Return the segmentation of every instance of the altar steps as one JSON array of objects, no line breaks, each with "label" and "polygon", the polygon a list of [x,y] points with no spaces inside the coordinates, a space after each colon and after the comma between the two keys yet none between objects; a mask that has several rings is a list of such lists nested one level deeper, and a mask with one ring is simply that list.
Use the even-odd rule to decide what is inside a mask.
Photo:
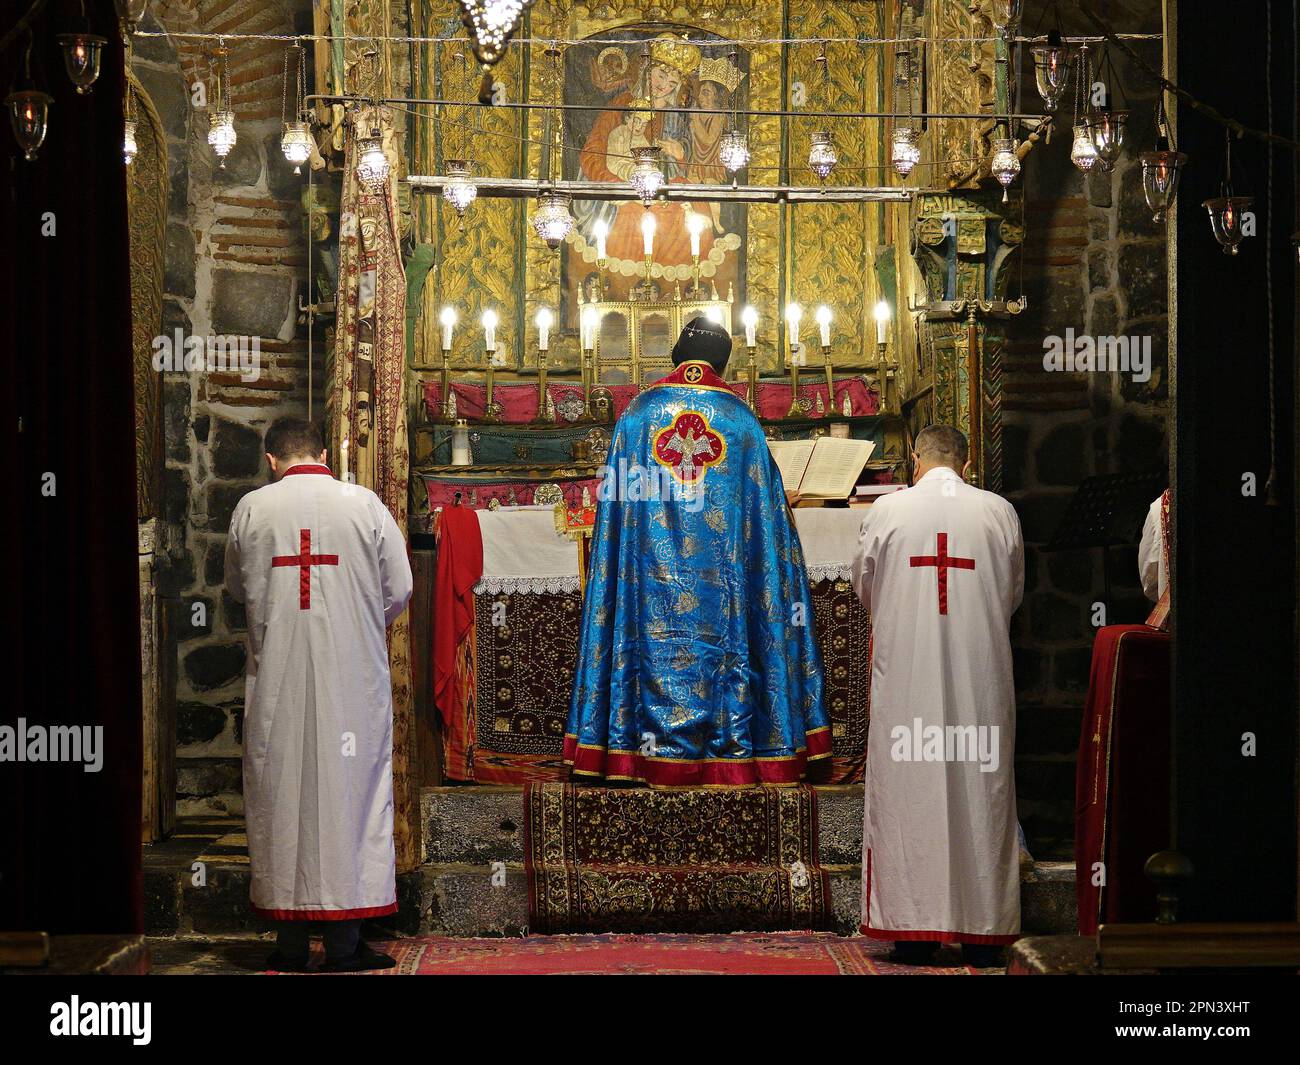
[{"label": "altar steps", "polygon": [[[422,791],[423,865],[398,877],[399,913],[385,921],[402,934],[469,936],[523,935],[528,923],[528,898],[524,868],[522,788],[472,786],[431,788]],[[182,819],[173,838],[145,848],[146,932],[151,935],[249,936],[265,931],[268,926],[249,912],[247,855],[241,848],[243,825],[239,819]],[[819,786],[819,860],[828,875],[834,928],[847,935],[858,927],[862,801],[862,785]],[[1072,863],[1039,861],[1022,875],[1022,923],[1025,934],[1072,934],[1076,926]],[[194,864],[202,857],[204,885],[196,886]]]}]

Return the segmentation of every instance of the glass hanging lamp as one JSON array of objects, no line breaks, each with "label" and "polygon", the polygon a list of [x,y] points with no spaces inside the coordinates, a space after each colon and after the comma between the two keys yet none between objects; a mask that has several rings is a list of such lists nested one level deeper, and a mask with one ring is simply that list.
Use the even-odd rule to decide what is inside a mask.
[{"label": "glass hanging lamp", "polygon": [[1052,112],[1056,110],[1067,85],[1070,66],[1070,52],[1058,30],[1052,30],[1047,34],[1046,43],[1031,48],[1035,72],[1035,85],[1046,110]]},{"label": "glass hanging lamp", "polygon": [[658,145],[632,148],[633,166],[629,179],[630,184],[637,193],[643,204],[648,207],[655,199],[665,180],[660,163],[662,151]]},{"label": "glass hanging lamp", "polygon": [[538,206],[532,218],[532,224],[536,233],[550,249],[555,250],[566,238],[574,224],[569,208],[572,196],[551,190],[540,194],[538,198]]},{"label": "glass hanging lamp", "polygon": [[100,73],[102,50],[107,38],[86,32],[76,32],[56,35],[56,39],[61,47],[66,71],[78,94],[89,94]]},{"label": "glass hanging lamp", "polygon": [[1231,168],[1231,133],[1225,130],[1226,147],[1224,176],[1220,186],[1220,196],[1203,201],[1203,205],[1208,211],[1214,236],[1226,255],[1236,255],[1244,235],[1243,226],[1244,217],[1253,202],[1253,197],[1233,195]]},{"label": "glass hanging lamp", "polygon": [[826,129],[812,133],[808,158],[809,167],[818,178],[823,182],[830,176],[838,162],[838,157],[831,134]]},{"label": "glass hanging lamp", "polygon": [[1022,167],[1016,148],[1015,138],[996,138],[993,143],[993,152],[990,163],[990,171],[1003,188],[1002,202],[1008,202],[1008,188],[1021,171]]},{"label": "glass hanging lamp", "polygon": [[237,134],[234,127],[234,116],[229,97],[228,70],[228,51],[221,42],[211,55],[216,60],[214,73],[215,91],[212,95],[216,105],[214,110],[209,116],[209,127],[207,142],[219,160],[219,168],[224,169],[226,158],[237,143]]}]

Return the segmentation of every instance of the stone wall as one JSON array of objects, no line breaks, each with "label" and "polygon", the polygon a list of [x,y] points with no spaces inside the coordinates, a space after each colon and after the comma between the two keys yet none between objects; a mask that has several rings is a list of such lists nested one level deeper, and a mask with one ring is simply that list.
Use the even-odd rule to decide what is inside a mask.
[{"label": "stone wall", "polygon": [[[166,604],[171,645],[162,652],[177,654],[178,814],[239,811],[242,696],[245,660],[243,611],[223,591],[223,557],[230,515],[238,498],[267,479],[260,441],[267,424],[282,414],[307,414],[307,345],[297,306],[305,292],[306,248],[299,200],[307,175],[295,176],[279,150],[284,43],[230,41],[229,71],[238,142],[221,169],[207,143],[208,113],[193,106],[192,85],[207,76],[206,43],[175,38],[136,38],[134,69],[157,107],[167,131],[171,181],[167,234],[163,335],[235,335],[259,338],[261,357],[256,381],[225,372],[168,372],[165,379],[165,562],[157,578]],[[310,0],[219,0],[201,5],[194,0],[164,0],[153,4],[142,28],[169,32],[294,33],[310,29]],[[319,337],[315,372],[318,415],[321,373]]]},{"label": "stone wall", "polygon": [[[1166,235],[1162,224],[1153,223],[1142,194],[1138,153],[1154,144],[1154,94],[1124,63],[1116,63],[1132,114],[1124,152],[1113,173],[1094,172],[1085,178],[1070,162],[1070,103],[1061,104],[1062,121],[1049,144],[1038,143],[1025,163],[1026,235],[1023,270],[1028,309],[1012,327],[1005,395],[1004,487],[1020,515],[1026,543],[1026,592],[1012,629],[1018,699],[1017,769],[1021,819],[1037,857],[1067,854],[1072,840],[1075,753],[1090,667],[1095,603],[1104,603],[1106,624],[1141,622],[1150,610],[1137,582],[1135,547],[1111,549],[1107,600],[1102,550],[1047,552],[1042,548],[1050,540],[1077,486],[1088,475],[1167,468],[1168,434]],[[1151,379],[1142,385],[1117,372],[1048,372],[1043,368],[1044,338],[1072,327],[1077,335],[1151,337]],[[1040,106],[1031,79],[1024,88],[1033,110]],[[1142,53],[1158,67],[1158,49],[1148,43]]]}]

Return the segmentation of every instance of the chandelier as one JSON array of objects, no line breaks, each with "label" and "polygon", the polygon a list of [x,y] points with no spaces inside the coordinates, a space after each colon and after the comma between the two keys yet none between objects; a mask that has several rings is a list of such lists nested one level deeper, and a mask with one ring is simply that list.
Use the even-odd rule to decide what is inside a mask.
[{"label": "chandelier", "polygon": [[377,127],[373,127],[370,136],[360,138],[358,145],[358,162],[356,166],[356,176],[363,186],[372,193],[382,193],[390,173],[390,165],[383,149],[381,132]]},{"label": "chandelier", "polygon": [[[280,143],[282,152],[288,162],[294,165],[294,174],[300,174],[302,164],[310,158],[312,143],[309,124],[303,105],[305,93],[305,52],[300,44],[295,43],[285,51],[282,91],[282,135]],[[297,117],[293,120],[288,119],[291,77],[293,86],[293,112]]]},{"label": "chandelier", "polygon": [[920,159],[920,149],[915,128],[908,126],[897,126],[893,131],[891,139],[891,163],[900,176],[906,178]]},{"label": "chandelier", "polygon": [[990,164],[990,172],[1004,188],[1002,202],[1008,201],[1007,188],[1021,172],[1021,163],[1016,150],[1016,141],[1012,138],[996,138],[993,143],[994,149]]},{"label": "chandelier", "polygon": [[287,161],[294,165],[294,174],[301,174],[301,165],[310,158],[312,143],[309,123],[304,121],[285,122],[281,140],[281,149]]},{"label": "chandelier", "polygon": [[538,236],[553,250],[557,249],[571,230],[574,223],[569,211],[571,198],[568,194],[551,191],[540,193],[538,200],[538,207],[532,218],[532,225]]},{"label": "chandelier", "polygon": [[656,145],[633,148],[632,153],[634,164],[628,180],[644,204],[647,208],[653,201],[664,183],[664,175],[660,165],[661,149]]},{"label": "chandelier", "polygon": [[812,134],[808,159],[809,168],[823,181],[829,176],[834,169],[838,161],[837,155],[831,135],[828,131],[817,131]]},{"label": "chandelier", "polygon": [[229,110],[216,110],[209,117],[210,126],[206,141],[220,160],[219,167],[225,169],[225,159],[238,141],[233,122],[233,112]]},{"label": "chandelier", "polygon": [[494,65],[504,54],[506,46],[517,28],[522,15],[533,4],[534,0],[460,0],[462,20],[472,39],[474,54],[485,68]]},{"label": "chandelier", "polygon": [[747,166],[751,157],[746,134],[740,130],[732,128],[724,132],[719,147],[719,160],[728,172],[735,173]]},{"label": "chandelier", "polygon": [[448,160],[446,165],[447,179],[443,186],[443,197],[453,208],[460,218],[477,197],[478,189],[472,178],[472,170],[469,162],[461,159]]},{"label": "chandelier", "polygon": [[730,53],[728,61],[722,64],[720,68],[723,72],[720,76],[728,79],[727,88],[731,96],[731,110],[730,123],[721,138],[719,146],[719,160],[728,172],[735,174],[749,164],[751,155],[746,134],[739,129],[739,83],[741,75],[734,64],[738,53],[734,50]]},{"label": "chandelier", "polygon": [[224,169],[226,157],[236,144],[237,136],[234,126],[234,118],[230,103],[227,60],[228,51],[221,42],[210,57],[210,66],[215,88],[212,97],[215,101],[215,110],[210,114],[207,142],[219,160],[219,167]]}]

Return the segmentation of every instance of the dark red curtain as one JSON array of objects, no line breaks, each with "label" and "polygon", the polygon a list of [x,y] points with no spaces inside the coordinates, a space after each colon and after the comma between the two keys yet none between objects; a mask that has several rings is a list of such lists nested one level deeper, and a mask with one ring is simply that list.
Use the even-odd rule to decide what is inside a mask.
[{"label": "dark red curtain", "polygon": [[[5,583],[0,594],[5,657],[0,724],[102,726],[102,769],[87,773],[81,764],[0,761],[4,806],[0,842],[0,929],[44,929],[53,933],[142,931],[141,825],[142,749],[133,387],[126,189],[122,151],[123,51],[111,3],[85,4],[94,31],[108,38],[100,78],[89,95],[77,95],[64,72],[55,34],[80,27],[77,6],[50,2],[32,23],[31,69],[39,87],[53,96],[48,136],[36,162],[24,161],[5,118],[0,135],[0,240],[0,342],[4,350],[0,393],[4,478],[9,505],[1,523]],[[0,54],[0,96],[21,80],[25,33]],[[7,5],[0,32],[6,33],[29,3]]]}]

